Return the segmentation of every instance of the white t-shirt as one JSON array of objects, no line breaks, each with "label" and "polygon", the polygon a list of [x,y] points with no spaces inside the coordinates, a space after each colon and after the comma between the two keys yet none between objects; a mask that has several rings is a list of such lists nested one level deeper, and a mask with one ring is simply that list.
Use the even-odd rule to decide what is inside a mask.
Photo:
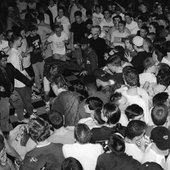
[{"label": "white t-shirt", "polygon": [[70,32],[69,30],[70,28],[70,23],[68,18],[64,16],[62,18],[56,17],[56,22],[62,23],[61,24],[63,27],[64,32],[69,36]]},{"label": "white t-shirt", "polygon": [[126,23],[126,27],[128,28],[131,33],[131,34],[135,34],[136,35],[139,29],[137,22],[133,21],[129,24]]},{"label": "white t-shirt", "polygon": [[101,145],[99,144],[93,144],[89,143],[85,144],[73,143],[75,144],[67,144],[63,145],[63,154],[65,158],[72,157],[77,159],[82,165],[84,170],[94,170],[96,166],[98,156],[102,154],[103,153],[103,149]]},{"label": "white t-shirt", "polygon": [[[17,70],[19,70],[22,74],[27,75],[26,71],[24,70],[23,63],[23,59],[21,55],[21,51],[17,50],[13,48],[12,47],[9,53],[8,62],[12,64]],[[24,84],[16,79],[13,81],[15,81],[14,83],[14,87],[21,88],[21,87],[25,87],[25,84]]]},{"label": "white t-shirt", "polygon": [[154,144],[150,144],[145,151],[144,155],[143,156],[142,162],[140,163],[150,162],[154,162],[160,165],[160,167],[161,165],[164,170],[165,166],[165,156],[160,154],[159,154],[152,149],[152,145]]},{"label": "white t-shirt", "polygon": [[54,6],[49,6],[48,8],[51,12],[53,16],[53,21],[54,23],[56,16],[57,18],[58,13],[58,9],[57,4],[54,4]]},{"label": "white t-shirt", "polygon": [[142,162],[142,160],[144,153],[141,149],[136,146],[136,144],[130,143],[125,142],[125,153],[130,156],[131,156],[135,159],[140,162]]},{"label": "white t-shirt", "polygon": [[48,39],[49,40],[47,41],[52,43],[52,48],[53,54],[57,54],[64,55],[66,54],[65,42],[63,41],[68,40],[68,37],[66,33],[64,32],[62,32],[60,37],[59,37],[55,34],[51,35]]},{"label": "white t-shirt", "polygon": [[122,33],[117,30],[116,30],[112,32],[111,37],[111,44],[112,42],[114,46],[120,46],[118,45],[125,47],[124,43],[122,42],[122,38],[124,38],[130,35],[129,34],[127,31],[125,31]]},{"label": "white t-shirt", "polygon": [[9,45],[8,41],[4,40],[2,40],[0,44],[0,51],[2,51],[6,53],[7,54],[9,50]]},{"label": "white t-shirt", "polygon": [[111,18],[110,22],[107,22],[104,18],[100,24],[102,31],[104,28],[105,27],[109,27],[110,28],[114,26],[114,24]]},{"label": "white t-shirt", "polygon": [[92,19],[93,23],[93,25],[100,25],[100,24],[104,18],[103,14],[102,13],[96,14],[98,13],[93,13]]}]

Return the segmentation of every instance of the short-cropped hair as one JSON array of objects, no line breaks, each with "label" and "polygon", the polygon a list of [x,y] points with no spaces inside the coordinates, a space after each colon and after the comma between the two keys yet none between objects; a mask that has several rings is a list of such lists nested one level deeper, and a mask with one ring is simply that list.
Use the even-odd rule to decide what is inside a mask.
[{"label": "short-cropped hair", "polygon": [[130,66],[127,66],[123,68],[123,71],[124,79],[127,84],[128,85],[132,87],[135,86],[139,86],[139,75],[137,71],[136,71],[134,67]]},{"label": "short-cropped hair", "polygon": [[74,130],[75,139],[81,144],[85,144],[89,142],[91,138],[91,132],[89,127],[85,124],[77,124],[77,125]]},{"label": "short-cropped hair", "polygon": [[125,151],[125,144],[124,140],[120,135],[114,134],[112,135],[111,135],[109,140],[108,145],[110,149],[112,152],[118,154],[126,152]]},{"label": "short-cropped hair", "polygon": [[49,114],[48,118],[49,116],[49,121],[55,129],[57,129],[61,128],[64,124],[63,118],[64,119],[62,114],[58,112],[54,111],[53,111]]},{"label": "short-cropped hair", "polygon": [[127,116],[128,120],[133,119],[138,116],[140,116],[144,114],[143,107],[142,109],[139,105],[135,104],[131,104],[133,105],[129,105],[125,110],[125,115]]},{"label": "short-cropped hair", "polygon": [[103,108],[103,112],[105,116],[106,116],[108,120],[107,121],[108,124],[115,124],[119,122],[121,116],[121,112],[119,108],[116,104],[112,103],[106,103]]},{"label": "short-cropped hair", "polygon": [[162,103],[155,105],[152,110],[151,113],[151,117],[154,124],[158,126],[161,126],[165,124],[167,120],[168,114],[168,107],[164,104],[160,104]]},{"label": "short-cropped hair", "polygon": [[133,120],[129,122],[127,126],[126,130],[125,134],[126,132],[126,137],[131,140],[134,139],[134,138],[139,136],[143,134],[145,131],[147,127],[146,123],[142,121],[138,120]]},{"label": "short-cropped hair", "polygon": [[28,124],[28,128],[29,134],[33,141],[37,142],[41,142],[47,139],[50,135],[50,127],[49,123],[41,118],[37,117],[39,118],[35,118],[31,119],[29,123]]},{"label": "short-cropped hair", "polygon": [[80,162],[76,159],[72,157],[69,157],[67,158],[63,161],[61,166],[61,170],[83,170],[83,168]]},{"label": "short-cropped hair", "polygon": [[169,94],[166,92],[162,92],[157,94],[153,97],[152,101],[153,105],[154,106],[158,104],[165,104],[167,101],[169,97]]},{"label": "short-cropped hair", "polygon": [[52,80],[51,83],[53,86],[53,84],[57,85],[58,88],[67,88],[67,83],[65,79],[62,74],[56,74],[56,76],[55,74],[53,78],[52,76]]}]

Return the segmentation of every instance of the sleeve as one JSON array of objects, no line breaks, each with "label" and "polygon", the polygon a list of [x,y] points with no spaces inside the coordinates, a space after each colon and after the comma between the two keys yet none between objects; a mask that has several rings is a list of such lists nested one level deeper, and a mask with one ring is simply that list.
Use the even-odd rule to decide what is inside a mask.
[{"label": "sleeve", "polygon": [[49,36],[47,40],[48,42],[52,42],[52,36]]},{"label": "sleeve", "polygon": [[18,70],[15,68],[14,67],[11,63],[11,73],[14,74],[14,78],[15,78],[25,84],[26,86],[31,87],[33,83],[31,80],[30,80],[23,74]]},{"label": "sleeve", "polygon": [[97,162],[95,170],[104,170],[102,167],[102,163],[100,155],[97,160]]}]

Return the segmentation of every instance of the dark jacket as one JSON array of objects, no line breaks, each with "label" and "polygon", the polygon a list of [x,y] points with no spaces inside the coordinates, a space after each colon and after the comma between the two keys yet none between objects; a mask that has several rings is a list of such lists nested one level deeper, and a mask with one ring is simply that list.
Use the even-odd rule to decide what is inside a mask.
[{"label": "dark jacket", "polygon": [[26,86],[31,87],[32,85],[32,81],[30,80],[13,66],[11,63],[7,63],[7,65],[5,69],[6,72],[3,72],[1,68],[0,71],[0,86],[4,88],[6,90],[1,90],[0,88],[0,97],[9,97],[11,94],[14,88],[14,79],[16,79],[20,81],[26,85]]}]

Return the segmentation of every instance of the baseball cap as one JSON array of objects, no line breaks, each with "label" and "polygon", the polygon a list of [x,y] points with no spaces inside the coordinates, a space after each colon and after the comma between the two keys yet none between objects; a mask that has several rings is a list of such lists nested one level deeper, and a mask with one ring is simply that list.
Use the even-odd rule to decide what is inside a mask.
[{"label": "baseball cap", "polygon": [[163,170],[163,168],[158,164],[154,162],[147,162],[143,164],[142,163],[140,170]]},{"label": "baseball cap", "polygon": [[100,79],[101,81],[106,82],[113,79],[111,75],[107,73],[103,70],[101,69],[97,69],[94,74],[96,78],[96,79]]},{"label": "baseball cap", "polygon": [[132,41],[135,46],[140,47],[143,45],[144,41],[144,39],[143,38],[139,36],[135,36]]},{"label": "baseball cap", "polygon": [[156,145],[160,150],[165,150],[170,149],[170,131],[165,127],[155,127],[151,132],[151,136],[150,138]]}]

